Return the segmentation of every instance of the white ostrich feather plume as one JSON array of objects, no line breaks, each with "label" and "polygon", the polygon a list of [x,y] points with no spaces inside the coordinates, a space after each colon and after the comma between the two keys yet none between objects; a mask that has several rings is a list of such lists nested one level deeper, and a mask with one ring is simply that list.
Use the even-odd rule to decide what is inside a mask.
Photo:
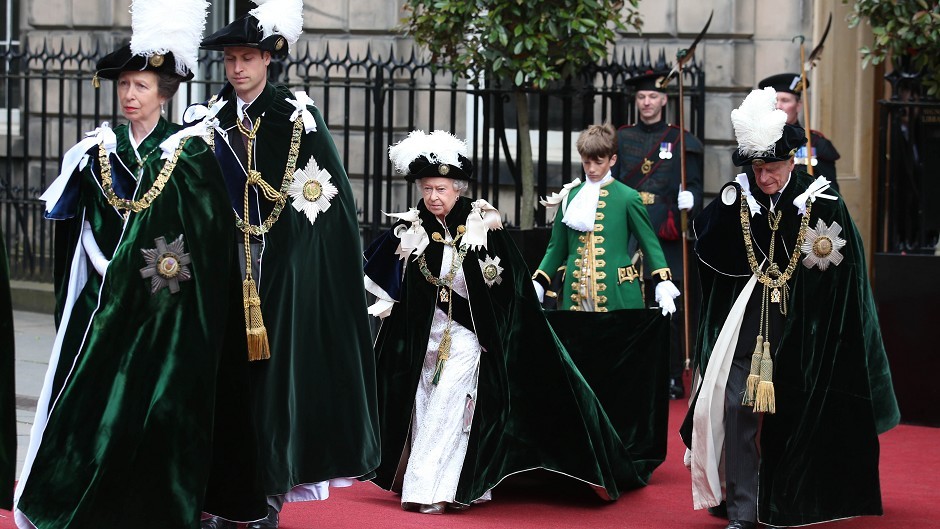
[{"label": "white ostrich feather plume", "polygon": [[428,135],[423,130],[414,130],[404,139],[389,148],[389,157],[397,171],[402,174],[407,174],[409,170],[409,165],[417,158],[424,156],[433,163],[446,164],[460,167],[459,154],[468,157],[466,142],[445,131],[437,130]]},{"label": "white ostrich feather plume", "polygon": [[256,18],[265,39],[275,34],[283,36],[288,41],[289,49],[296,43],[302,34],[303,26],[303,0],[251,0],[258,6],[248,13]]},{"label": "white ostrich feather plume", "polygon": [[131,7],[132,23],[131,53],[140,56],[148,56],[172,52],[175,59],[176,74],[184,76],[196,68],[199,48],[206,22],[207,10],[210,4],[207,0],[134,0]]},{"label": "white ostrich feather plume", "polygon": [[782,110],[776,109],[776,92],[772,87],[752,90],[742,103],[740,107],[731,111],[731,119],[738,144],[738,152],[744,156],[751,156],[772,153],[776,143],[782,136],[787,117],[786,113]]}]

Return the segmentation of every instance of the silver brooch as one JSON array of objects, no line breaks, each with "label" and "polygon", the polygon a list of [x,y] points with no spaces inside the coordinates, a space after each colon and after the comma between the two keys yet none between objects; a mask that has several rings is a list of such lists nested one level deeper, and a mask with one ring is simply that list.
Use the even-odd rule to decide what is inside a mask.
[{"label": "silver brooch", "polygon": [[288,189],[288,195],[293,198],[292,205],[299,212],[305,214],[311,224],[315,222],[319,214],[328,210],[333,199],[338,193],[338,189],[331,181],[331,175],[326,169],[319,166],[312,155],[305,168],[296,170],[293,176],[293,180]]},{"label": "silver brooch", "polygon": [[191,258],[189,254],[184,252],[183,234],[167,245],[164,237],[157,237],[154,241],[157,248],[149,249],[140,249],[147,264],[144,268],[140,269],[141,276],[145,279],[151,278],[151,295],[166,287],[173,293],[177,293],[180,289],[179,282],[191,280],[191,271],[187,265],[191,264]]},{"label": "silver brooch", "polygon": [[803,264],[808,268],[815,266],[824,271],[828,268],[830,263],[838,266],[844,258],[840,251],[848,242],[839,236],[842,228],[836,221],[829,227],[822,219],[818,219],[816,228],[807,228],[805,238],[800,250],[807,256],[803,259]]},{"label": "silver brooch", "polygon": [[478,260],[481,267],[482,274],[487,286],[491,287],[495,284],[500,284],[502,280],[501,275],[504,270],[504,268],[500,266],[500,257],[492,257],[487,255],[485,260]]}]

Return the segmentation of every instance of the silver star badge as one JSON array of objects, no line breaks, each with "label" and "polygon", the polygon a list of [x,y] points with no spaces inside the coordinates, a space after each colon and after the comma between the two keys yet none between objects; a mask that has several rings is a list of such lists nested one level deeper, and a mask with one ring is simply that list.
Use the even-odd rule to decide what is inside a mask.
[{"label": "silver star badge", "polygon": [[157,237],[154,241],[157,248],[149,249],[140,249],[147,264],[144,268],[140,269],[141,276],[145,279],[151,278],[151,294],[154,294],[163,288],[169,288],[171,293],[177,293],[180,289],[179,282],[191,280],[191,271],[187,265],[191,264],[191,258],[189,254],[184,252],[183,234],[167,245],[164,237]]},{"label": "silver star badge", "polygon": [[491,287],[495,284],[500,284],[502,280],[501,275],[504,269],[504,268],[499,265],[500,261],[500,257],[492,257],[487,255],[485,260],[478,260],[481,267],[482,274],[487,286]]},{"label": "silver star badge", "polygon": [[338,189],[331,181],[331,174],[324,168],[320,168],[315,159],[311,157],[304,169],[298,169],[293,176],[294,180],[287,190],[289,196],[293,198],[292,205],[297,211],[305,214],[312,225],[319,214],[328,210],[332,200],[338,193]]},{"label": "silver star badge", "polygon": [[829,227],[822,219],[818,219],[816,228],[807,228],[805,238],[800,250],[807,256],[803,259],[803,264],[808,268],[815,266],[824,271],[828,268],[830,263],[838,266],[844,258],[840,251],[848,242],[839,236],[842,228],[836,221]]}]

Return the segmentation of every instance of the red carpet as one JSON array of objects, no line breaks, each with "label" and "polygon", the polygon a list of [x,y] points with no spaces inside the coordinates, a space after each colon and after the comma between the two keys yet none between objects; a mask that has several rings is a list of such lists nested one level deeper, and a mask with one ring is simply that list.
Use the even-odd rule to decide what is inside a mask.
[{"label": "red carpet", "polygon": [[[725,522],[704,512],[692,510],[688,472],[682,464],[683,447],[676,434],[670,438],[668,459],[654,474],[648,487],[626,493],[615,503],[603,503],[584,485],[545,473],[527,473],[508,479],[493,491],[494,500],[462,512],[433,516],[401,511],[397,496],[368,483],[358,483],[350,488],[334,489],[329,501],[287,505],[282,514],[281,529],[333,529],[470,528],[555,529],[584,528],[724,529]],[[841,529],[910,528],[940,528],[940,429],[901,425],[881,437],[881,481],[885,515],[834,522],[824,526]],[[677,432],[687,404],[682,400],[671,404],[670,431]],[[0,529],[15,529],[8,512],[0,510]]]}]

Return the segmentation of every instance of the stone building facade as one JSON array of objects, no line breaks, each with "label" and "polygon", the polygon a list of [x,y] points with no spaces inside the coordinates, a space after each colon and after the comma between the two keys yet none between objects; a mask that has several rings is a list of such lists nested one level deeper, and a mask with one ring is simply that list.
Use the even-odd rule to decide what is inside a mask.
[{"label": "stone building facade", "polygon": [[[713,9],[714,17],[709,31],[695,54],[703,63],[706,71],[705,173],[706,193],[714,193],[737,172],[729,160],[734,143],[729,114],[760,79],[774,73],[800,70],[800,51],[794,36],[805,35],[807,54],[823,31],[828,13],[833,15],[832,29],[819,65],[812,73],[809,106],[812,111],[811,126],[831,139],[842,155],[838,167],[841,190],[863,234],[870,234],[876,145],[877,99],[881,97],[885,85],[877,68],[861,69],[858,48],[872,40],[867,28],[848,29],[845,19],[851,9],[840,0],[803,0],[780,2],[742,0],[644,0],[640,8],[645,22],[642,35],[625,34],[617,48],[647,45],[652,49],[674,50],[688,45]],[[82,42],[86,49],[95,38],[113,44],[127,36],[130,23],[127,0],[0,0],[16,20],[10,20],[20,41],[40,42],[45,38],[51,45],[75,48]],[[315,49],[350,49],[353,54],[374,50],[411,50],[411,44],[400,32],[402,0],[306,0],[303,44]],[[243,12],[249,5],[246,0],[213,0],[213,12],[209,30],[219,27],[236,12]],[[350,143],[348,157],[356,160],[357,146]],[[91,122],[75,123],[76,128],[91,128]],[[73,130],[61,135],[68,141],[77,134]],[[66,102],[78,94],[66,94]]]}]

